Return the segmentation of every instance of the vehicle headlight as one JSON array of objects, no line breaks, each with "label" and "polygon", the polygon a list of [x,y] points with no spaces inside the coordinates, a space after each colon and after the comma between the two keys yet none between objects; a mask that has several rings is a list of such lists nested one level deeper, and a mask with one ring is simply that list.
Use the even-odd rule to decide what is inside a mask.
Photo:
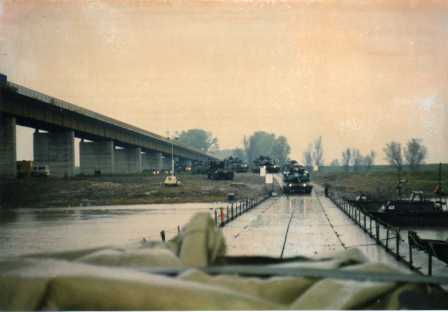
[{"label": "vehicle headlight", "polygon": [[306,184],[304,183],[301,185],[304,187],[306,187]]},{"label": "vehicle headlight", "polygon": [[288,183],[288,187],[292,187],[292,186],[291,182],[289,185]]}]

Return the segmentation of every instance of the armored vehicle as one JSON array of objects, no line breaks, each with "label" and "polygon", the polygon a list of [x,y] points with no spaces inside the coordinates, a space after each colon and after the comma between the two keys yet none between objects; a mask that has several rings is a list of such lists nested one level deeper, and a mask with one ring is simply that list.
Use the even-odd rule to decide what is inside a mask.
[{"label": "armored vehicle", "polygon": [[233,180],[234,176],[234,173],[232,169],[231,169],[227,166],[227,162],[223,161],[211,161],[209,167],[208,173],[207,175],[209,180]]},{"label": "armored vehicle", "polygon": [[307,170],[302,166],[301,166],[296,162],[291,162],[283,169],[283,192],[286,194],[310,194],[312,190],[313,186],[309,183],[310,181],[310,176]]},{"label": "armored vehicle", "polygon": [[266,172],[269,173],[279,173],[280,171],[280,167],[268,156],[259,156],[258,158],[254,160],[254,167],[253,172],[257,173],[260,171],[260,167],[266,166]]},{"label": "armored vehicle", "polygon": [[227,164],[228,168],[229,168],[236,172],[240,173],[247,172],[249,168],[248,169],[248,164],[242,161],[240,158],[236,157],[230,157],[226,160]]},{"label": "armored vehicle", "polygon": [[163,183],[165,187],[171,187],[180,186],[181,184],[181,182],[179,181],[175,175],[168,175],[165,179]]}]

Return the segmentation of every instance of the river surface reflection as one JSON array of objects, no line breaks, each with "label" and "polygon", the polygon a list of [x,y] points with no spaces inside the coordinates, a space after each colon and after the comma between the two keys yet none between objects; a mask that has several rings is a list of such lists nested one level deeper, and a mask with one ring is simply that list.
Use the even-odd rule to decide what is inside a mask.
[{"label": "river surface reflection", "polygon": [[0,211],[0,257],[4,257],[43,252],[51,252],[94,247],[123,245],[138,241],[144,238],[152,240],[160,240],[160,230],[165,230],[168,239],[177,233],[177,226],[185,225],[194,213],[201,212],[207,212],[212,208],[225,206],[225,203],[185,203],[183,204],[160,204],[117,206],[105,206],[66,208],[25,209],[6,210]]}]

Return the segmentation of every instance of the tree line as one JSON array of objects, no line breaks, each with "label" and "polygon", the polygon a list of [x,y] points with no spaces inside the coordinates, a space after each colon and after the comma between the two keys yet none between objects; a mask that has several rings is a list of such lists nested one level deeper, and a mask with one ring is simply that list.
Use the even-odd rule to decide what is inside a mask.
[{"label": "tree line", "polygon": [[[285,136],[263,131],[257,131],[249,136],[244,136],[242,146],[231,150],[226,155],[237,157],[250,163],[260,156],[269,156],[279,164],[283,165],[289,160],[289,156],[291,149],[287,139]],[[383,149],[384,159],[391,165],[400,170],[406,165],[413,169],[424,163],[427,156],[427,149],[421,140],[416,138],[411,138],[402,149],[401,143],[394,141],[387,143]],[[372,150],[365,154],[356,148],[348,147],[343,150],[340,159],[334,159],[328,164],[332,167],[343,167],[347,171],[369,170],[374,165],[377,156],[376,152]],[[177,133],[177,142],[197,149],[205,152],[218,153],[219,151],[218,139],[212,133],[202,129],[190,129]],[[310,169],[324,167],[324,149],[322,136],[319,136],[309,144],[303,153],[303,164]]]},{"label": "tree line", "polygon": [[[232,156],[251,163],[260,156],[269,156],[279,164],[282,165],[287,162],[291,149],[286,137],[263,131],[256,131],[252,135],[243,137],[243,146],[234,149],[228,153]],[[176,135],[176,141],[184,145],[192,147],[202,151],[218,154],[219,150],[218,140],[212,133],[202,129],[190,129],[181,132]]]},{"label": "tree line", "polygon": [[[427,149],[421,140],[416,138],[411,138],[406,144],[404,148],[402,148],[401,143],[394,141],[387,143],[383,149],[384,159],[398,170],[402,170],[403,166],[406,165],[412,170],[423,164],[427,156]],[[334,159],[329,165],[334,167],[339,166],[344,167],[345,171],[351,171],[368,170],[375,164],[376,153],[372,150],[364,156],[357,148],[347,148],[342,152],[341,161]]]}]

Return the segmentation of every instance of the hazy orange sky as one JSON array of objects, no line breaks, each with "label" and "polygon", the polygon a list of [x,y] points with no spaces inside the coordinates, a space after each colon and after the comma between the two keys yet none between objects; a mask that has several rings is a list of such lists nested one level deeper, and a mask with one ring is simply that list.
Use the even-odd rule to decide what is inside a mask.
[{"label": "hazy orange sky", "polygon": [[[0,1],[0,71],[8,75],[8,79],[81,106],[160,134],[191,128],[204,128],[216,135],[222,148],[241,146],[243,136],[260,129],[286,136],[292,148],[292,157],[302,160],[302,152],[313,139],[322,134],[327,162],[339,156],[345,147],[355,147],[364,152],[373,149],[378,152],[377,162],[383,162],[382,147],[390,140],[405,142],[413,137],[424,139],[429,151],[429,162],[448,161],[448,1],[252,1],[206,1]],[[30,131],[19,130],[19,158],[26,158],[30,153]]]}]

